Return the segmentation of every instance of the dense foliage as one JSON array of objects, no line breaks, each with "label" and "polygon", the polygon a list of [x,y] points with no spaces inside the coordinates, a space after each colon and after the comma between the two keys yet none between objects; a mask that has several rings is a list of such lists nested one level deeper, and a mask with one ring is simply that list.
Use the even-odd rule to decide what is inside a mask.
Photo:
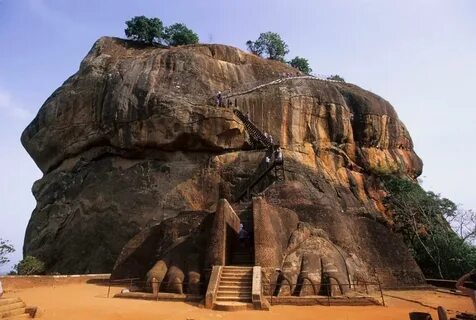
[{"label": "dense foliage", "polygon": [[289,51],[288,46],[281,38],[279,34],[272,32],[266,32],[260,34],[258,39],[254,42],[250,40],[246,42],[248,49],[253,53],[260,56],[264,55],[269,59],[281,61],[284,61],[284,57]]},{"label": "dense foliage", "polygon": [[144,16],[137,16],[126,22],[127,27],[125,31],[126,36],[131,40],[138,41],[149,44],[164,44],[172,46],[191,44],[198,43],[199,39],[197,34],[190,29],[185,24],[177,23],[164,28],[162,21],[158,18],[148,18]]},{"label": "dense foliage", "polygon": [[306,74],[310,74],[312,71],[312,70],[307,59],[297,56],[290,61],[289,62],[290,65],[295,68]]},{"label": "dense foliage", "polygon": [[434,193],[425,191],[417,183],[396,177],[388,176],[383,178],[384,184],[388,192],[385,202],[386,206],[393,215],[396,231],[402,234],[413,256],[427,278],[436,278],[455,279],[476,267],[476,248],[470,243],[465,241],[454,232],[447,220],[453,218],[459,214],[458,208],[453,202]]},{"label": "dense foliage", "polygon": [[148,18],[144,16],[137,16],[126,22],[127,28],[125,29],[125,33],[128,38],[133,40],[151,44],[155,43],[159,43],[162,37],[164,28],[161,20],[157,18]]},{"label": "dense foliage", "polygon": [[199,38],[197,34],[190,29],[184,24],[180,23],[177,23],[165,28],[164,35],[164,40],[168,45],[173,46],[181,45],[194,44],[199,42]]},{"label": "dense foliage", "polygon": [[0,238],[0,266],[9,262],[10,261],[7,255],[12,253],[15,251],[14,247],[10,244],[8,240],[4,240]]},{"label": "dense foliage", "polygon": [[14,267],[15,270],[18,275],[36,275],[43,274],[45,271],[45,264],[41,261],[35,257],[31,256],[27,256]]},{"label": "dense foliage", "polygon": [[327,80],[332,80],[341,82],[345,82],[344,78],[343,78],[340,76],[336,74],[337,75],[332,75],[328,77],[327,76]]}]

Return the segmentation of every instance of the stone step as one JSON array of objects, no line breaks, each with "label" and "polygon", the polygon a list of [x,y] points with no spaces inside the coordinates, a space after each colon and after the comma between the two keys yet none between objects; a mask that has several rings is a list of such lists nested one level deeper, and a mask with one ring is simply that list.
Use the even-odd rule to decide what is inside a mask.
[{"label": "stone step", "polygon": [[249,274],[247,273],[246,275],[245,273],[241,274],[231,273],[226,273],[228,274],[223,274],[222,273],[221,278],[229,278],[231,277],[243,279],[250,278],[252,278],[252,274],[251,273]]},{"label": "stone step", "polygon": [[248,270],[222,270],[222,275],[225,274],[231,274],[248,275],[248,274],[251,275],[252,273],[252,271]]},{"label": "stone step", "polygon": [[24,314],[25,312],[25,308],[16,308],[18,309],[13,309],[8,311],[2,312],[0,312],[0,318],[5,318],[12,317],[18,315]]},{"label": "stone step", "polygon": [[236,297],[223,296],[219,297],[219,296],[216,297],[216,301],[236,301],[247,302],[251,302],[251,295],[249,296],[234,296]]},{"label": "stone step", "polygon": [[12,316],[13,317],[2,318],[2,320],[8,320],[25,319],[31,319],[31,316],[27,313],[23,313],[23,314]]},{"label": "stone step", "polygon": [[224,270],[222,270],[222,274],[226,273],[227,274],[233,273],[240,274],[252,274],[252,271],[250,270],[242,270],[236,269],[232,270],[226,269]]},{"label": "stone step", "polygon": [[18,302],[22,302],[22,300],[18,298],[0,298],[0,306],[4,305]]},{"label": "stone step", "polygon": [[238,296],[243,295],[251,295],[251,289],[247,288],[245,289],[241,289],[235,290],[237,289],[229,290],[224,290],[220,288],[219,288],[217,292],[217,295],[220,296],[225,296],[229,295],[233,296],[234,295]]},{"label": "stone step", "polygon": [[25,308],[26,306],[21,300],[20,301],[11,303],[10,304],[0,305],[0,313],[11,310],[21,308]]},{"label": "stone step", "polygon": [[231,285],[227,284],[225,285],[221,285],[219,286],[219,290],[242,290],[240,289],[247,290],[251,290],[252,288],[253,287],[247,284],[244,284],[244,285],[240,283],[241,284],[235,284]]},{"label": "stone step", "polygon": [[242,269],[235,268],[231,269],[222,269],[222,272],[247,272],[249,273],[253,272],[253,269],[249,267],[242,267]]},{"label": "stone step", "polygon": [[217,293],[216,300],[220,300],[235,301],[250,301],[252,300],[252,296],[251,293],[244,294],[230,293],[222,294],[224,293]]},{"label": "stone step", "polygon": [[253,309],[253,304],[251,303],[242,302],[230,301],[221,301],[219,302],[215,302],[213,306],[214,311],[215,310],[224,311],[237,311],[244,310]]},{"label": "stone step", "polygon": [[251,286],[252,282],[253,281],[245,281],[245,282],[238,280],[222,280],[219,282],[219,286],[237,286],[235,285],[242,286]]},{"label": "stone step", "polygon": [[251,281],[252,279],[252,275],[222,275],[220,278],[220,280],[227,280],[244,281]]},{"label": "stone step", "polygon": [[221,278],[226,278],[235,277],[235,278],[237,277],[241,279],[251,278],[252,276],[252,274],[248,274],[242,273],[244,274],[226,273],[228,274],[223,274],[222,273]]}]

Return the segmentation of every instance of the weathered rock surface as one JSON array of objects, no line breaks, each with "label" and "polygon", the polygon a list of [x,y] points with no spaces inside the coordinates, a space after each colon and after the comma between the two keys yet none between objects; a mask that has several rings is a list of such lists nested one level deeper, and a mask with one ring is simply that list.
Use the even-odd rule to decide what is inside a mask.
[{"label": "weathered rock surface", "polygon": [[[81,64],[79,71],[54,92],[22,135],[22,143],[45,175],[32,186],[37,203],[26,232],[24,254],[37,256],[45,261],[49,271],[65,273],[110,272],[124,245],[147,227],[161,228],[188,214],[206,219],[206,212],[213,212],[219,197],[231,198],[263,159],[263,152],[250,150],[250,141],[244,126],[230,109],[214,107],[211,98],[219,90],[226,92],[227,100],[244,112],[249,112],[251,120],[280,143],[284,151],[286,180],[267,189],[264,196],[271,205],[294,212],[298,220],[325,232],[331,242],[368,266],[374,265],[386,283],[394,284],[407,279],[409,284],[421,281],[420,272],[399,238],[388,230],[393,221],[382,205],[383,192],[378,175],[391,174],[415,178],[421,173],[422,163],[414,151],[410,136],[391,105],[383,99],[354,85],[303,78],[289,79],[252,90],[252,83],[266,83],[295,70],[278,62],[262,59],[234,48],[220,45],[196,45],[173,48],[144,47],[118,39],[100,38]],[[196,268],[179,267],[174,277],[185,281]],[[163,251],[149,261],[143,276],[160,259],[168,259]],[[162,245],[166,233],[159,233],[149,246]],[[299,258],[305,264],[314,259],[302,248]],[[183,230],[185,237],[197,227],[191,224]],[[398,253],[385,243],[398,242]],[[190,240],[184,244],[196,246],[201,240]],[[295,231],[297,225],[288,228]]]}]

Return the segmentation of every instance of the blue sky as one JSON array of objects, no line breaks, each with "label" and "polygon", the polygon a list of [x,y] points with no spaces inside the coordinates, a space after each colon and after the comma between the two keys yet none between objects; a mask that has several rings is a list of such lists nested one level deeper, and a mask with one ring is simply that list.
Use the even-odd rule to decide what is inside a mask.
[{"label": "blue sky", "polygon": [[78,69],[80,62],[98,38],[105,35],[123,37],[124,22],[133,16],[142,15],[161,18],[166,25],[181,21],[198,33],[202,42],[222,43],[244,48],[245,41],[256,39],[260,32],[277,31],[291,48],[289,58],[299,55],[308,58],[315,72],[321,74],[340,74],[348,81],[375,92],[391,102],[413,137],[416,150],[424,162],[423,182],[425,187],[446,196],[466,208],[476,208],[475,188],[476,172],[473,162],[476,157],[476,107],[473,95],[476,83],[476,1],[468,0],[336,0],[332,1],[308,0],[246,0],[234,1],[176,0],[172,1],[150,0],[133,1],[119,0],[0,0],[0,237],[11,240],[18,252],[12,256],[13,263],[21,259],[21,251],[25,229],[35,202],[31,192],[32,183],[41,177],[41,173],[21,146],[19,138],[24,127],[29,123],[48,96]]}]

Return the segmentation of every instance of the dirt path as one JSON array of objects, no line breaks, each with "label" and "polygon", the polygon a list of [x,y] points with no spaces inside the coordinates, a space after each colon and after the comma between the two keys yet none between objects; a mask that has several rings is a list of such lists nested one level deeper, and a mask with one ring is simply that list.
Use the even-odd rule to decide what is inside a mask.
[{"label": "dirt path", "polygon": [[[107,287],[91,284],[72,284],[46,287],[44,286],[26,289],[20,289],[7,292],[6,296],[19,296],[28,304],[38,306],[40,310],[40,319],[57,320],[82,320],[86,319],[109,320],[135,319],[150,320],[164,319],[199,320],[211,319],[238,320],[269,320],[299,320],[303,319],[336,320],[409,319],[408,313],[414,311],[430,312],[434,319],[437,319],[436,311],[432,308],[443,304],[448,310],[469,311],[473,310],[469,298],[433,291],[387,291],[385,298],[388,307],[369,306],[365,307],[337,307],[315,306],[300,307],[294,306],[273,306],[270,312],[261,311],[220,312],[208,310],[196,305],[178,302],[160,302],[106,298]],[[119,292],[121,288],[111,288],[111,294]],[[430,307],[425,307],[409,300],[418,301]]]}]

